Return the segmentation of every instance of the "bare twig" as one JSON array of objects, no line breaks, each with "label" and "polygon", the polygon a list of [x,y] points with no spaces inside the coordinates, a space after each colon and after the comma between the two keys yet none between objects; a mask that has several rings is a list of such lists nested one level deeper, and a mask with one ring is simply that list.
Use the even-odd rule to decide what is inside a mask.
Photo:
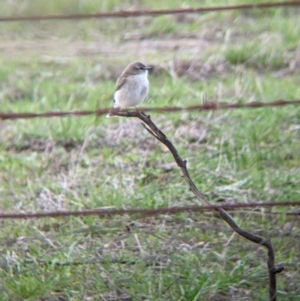
[{"label": "bare twig", "polygon": [[[234,221],[228,213],[223,209],[215,209],[216,214],[217,214],[237,233],[243,237],[259,245],[263,246],[267,249],[268,257],[267,262],[269,278],[269,300],[275,301],[277,300],[276,291],[276,273],[283,271],[283,266],[275,267],[275,252],[272,244],[270,240],[254,235],[245,230],[241,229]],[[151,134],[167,147],[172,154],[174,159],[181,170],[183,177],[187,183],[190,189],[194,194],[197,198],[200,201],[207,206],[211,205],[206,198],[197,188],[189,175],[186,165],[187,161],[182,159],[173,145],[163,132],[154,124],[149,116],[141,112],[126,112],[128,113],[119,112],[118,115],[128,117],[136,117],[143,121],[147,126],[143,125]]]}]

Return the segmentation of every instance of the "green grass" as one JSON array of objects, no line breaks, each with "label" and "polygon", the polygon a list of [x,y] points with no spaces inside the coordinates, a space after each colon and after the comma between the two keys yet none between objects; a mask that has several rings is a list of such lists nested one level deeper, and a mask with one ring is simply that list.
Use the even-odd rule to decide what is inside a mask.
[{"label": "green grass", "polygon": [[[150,76],[150,99],[143,105],[151,107],[196,105],[208,100],[230,103],[247,103],[252,101],[297,100],[300,94],[299,47],[300,25],[297,8],[234,11],[178,16],[145,17],[126,19],[66,21],[0,24],[0,96],[1,112],[35,112],[96,109],[110,106],[116,79],[128,62],[137,59],[154,65],[156,69]],[[181,213],[151,217],[130,216],[51,218],[28,220],[2,220],[0,240],[0,258],[1,300],[124,300],[124,296],[131,300],[267,300],[266,251],[235,235],[225,223],[208,213]],[[134,119],[87,116],[45,119],[9,120],[0,122],[0,204],[2,212],[42,212],[60,210],[80,210],[106,207],[121,208],[158,208],[196,204],[196,200],[184,181],[170,154]],[[296,105],[287,107],[207,112],[153,113],[152,119],[174,144],[183,158],[188,160],[188,169],[197,186],[213,204],[282,201],[299,201],[300,163],[299,140],[300,110]],[[278,275],[278,300],[299,300],[299,229],[296,217],[285,214],[298,208],[280,207],[266,210],[242,210],[231,212],[236,222],[245,229],[271,239],[276,251],[276,263],[284,263],[286,271]],[[42,7],[34,1],[11,1],[4,4],[1,12],[2,16],[17,15],[75,13],[90,13],[131,9],[156,9],[200,6],[199,1],[76,1],[48,1]],[[200,2],[207,6],[245,3],[241,1],[215,1]]]}]

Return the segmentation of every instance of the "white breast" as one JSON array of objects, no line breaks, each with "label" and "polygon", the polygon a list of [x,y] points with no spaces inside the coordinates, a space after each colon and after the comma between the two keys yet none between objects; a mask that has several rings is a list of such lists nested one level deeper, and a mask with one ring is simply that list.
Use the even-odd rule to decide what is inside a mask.
[{"label": "white breast", "polygon": [[114,106],[116,107],[120,107],[125,108],[139,105],[145,98],[148,93],[149,87],[149,82],[147,76],[148,71],[144,72],[144,73],[127,77],[125,84],[117,91],[115,92],[114,97],[115,102]]}]

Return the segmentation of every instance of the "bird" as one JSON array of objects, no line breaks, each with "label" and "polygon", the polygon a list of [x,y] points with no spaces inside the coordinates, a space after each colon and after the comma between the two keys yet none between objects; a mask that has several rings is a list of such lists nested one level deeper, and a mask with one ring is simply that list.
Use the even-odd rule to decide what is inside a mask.
[{"label": "bird", "polygon": [[148,71],[153,68],[142,63],[137,61],[133,61],[124,70],[121,74],[116,83],[116,87],[113,98],[114,102],[114,106],[109,112],[106,117],[111,117],[115,115],[120,109],[131,107],[135,107],[142,103],[147,95],[149,90]]}]

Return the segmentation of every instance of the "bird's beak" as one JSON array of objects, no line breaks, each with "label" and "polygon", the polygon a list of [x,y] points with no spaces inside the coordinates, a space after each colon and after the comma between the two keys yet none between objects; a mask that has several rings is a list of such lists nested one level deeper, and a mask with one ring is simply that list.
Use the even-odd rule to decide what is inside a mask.
[{"label": "bird's beak", "polygon": [[150,66],[146,66],[145,69],[146,70],[150,70],[154,68]]}]

